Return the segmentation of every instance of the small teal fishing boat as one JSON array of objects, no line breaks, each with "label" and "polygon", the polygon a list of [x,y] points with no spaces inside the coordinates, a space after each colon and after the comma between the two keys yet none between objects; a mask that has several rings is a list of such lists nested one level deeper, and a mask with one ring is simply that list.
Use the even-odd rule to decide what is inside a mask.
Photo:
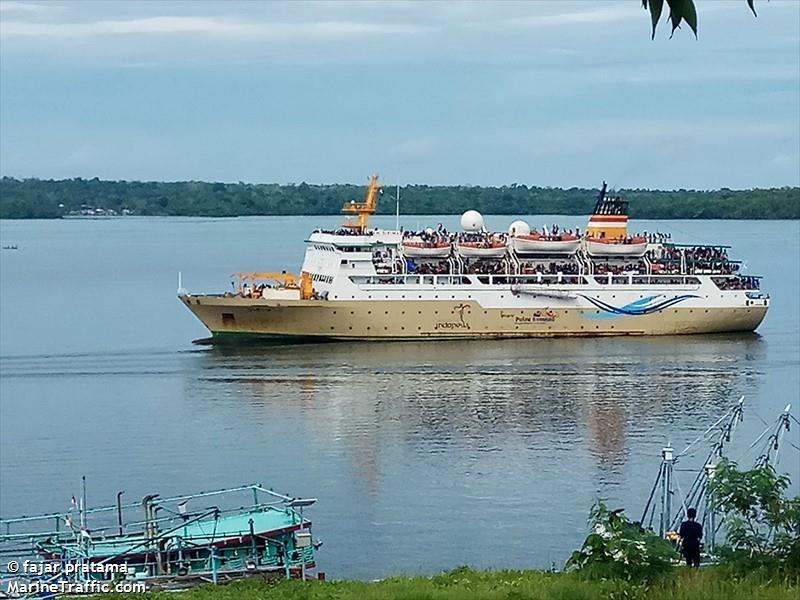
[{"label": "small teal fishing boat", "polygon": [[[315,552],[321,544],[312,537],[310,520],[304,517],[303,510],[317,500],[296,498],[277,493],[260,485],[248,485],[242,487],[164,498],[154,495],[145,496],[140,503],[122,505],[120,492],[116,505],[87,509],[83,500],[72,499],[72,509],[67,512],[0,520],[0,556],[21,558],[21,550],[37,556],[40,563],[49,566],[50,572],[16,572],[16,577],[46,581],[144,581],[147,588],[178,588],[205,582],[218,582],[257,574],[281,577],[306,577],[307,571],[316,568]],[[250,505],[230,508],[231,497],[249,494]],[[125,523],[123,516],[132,509],[141,510],[142,519]],[[204,501],[213,498],[214,506],[207,506]]]}]

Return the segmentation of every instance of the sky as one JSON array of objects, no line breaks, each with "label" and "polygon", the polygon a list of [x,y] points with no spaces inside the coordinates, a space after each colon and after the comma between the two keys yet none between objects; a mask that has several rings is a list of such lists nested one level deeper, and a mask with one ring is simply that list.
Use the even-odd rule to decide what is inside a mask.
[{"label": "sky", "polygon": [[125,2],[121,1],[47,2],[0,0],[0,174],[15,177],[299,183],[364,183],[376,171],[390,184],[597,186],[605,179],[616,188],[689,189],[743,188],[800,185],[800,0],[756,0],[757,19],[743,0],[698,0],[699,38],[685,26],[672,37],[665,21],[651,41],[649,16],[638,1],[424,2],[395,1],[325,2]]}]

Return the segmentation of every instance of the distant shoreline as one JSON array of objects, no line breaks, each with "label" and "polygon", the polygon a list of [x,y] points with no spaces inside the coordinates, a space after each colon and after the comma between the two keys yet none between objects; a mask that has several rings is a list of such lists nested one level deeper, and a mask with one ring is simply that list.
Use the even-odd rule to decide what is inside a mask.
[{"label": "distant shoreline", "polygon": [[[63,218],[100,219],[146,216],[223,217],[340,215],[343,204],[363,199],[365,187],[349,184],[313,185],[304,183],[287,185],[234,183],[105,181],[96,179],[43,180],[2,177],[0,181],[0,219],[46,219]],[[402,215],[456,215],[470,209],[493,215],[543,215],[584,216],[592,213],[598,190],[583,188],[552,188],[513,184],[499,187],[407,185],[400,188]],[[683,190],[664,191],[635,189],[618,191],[630,204],[630,218],[660,220],[675,219],[800,220],[800,186],[763,189],[739,190],[724,189],[709,191]],[[396,210],[395,189],[388,185],[378,203],[377,215],[394,215]]]}]

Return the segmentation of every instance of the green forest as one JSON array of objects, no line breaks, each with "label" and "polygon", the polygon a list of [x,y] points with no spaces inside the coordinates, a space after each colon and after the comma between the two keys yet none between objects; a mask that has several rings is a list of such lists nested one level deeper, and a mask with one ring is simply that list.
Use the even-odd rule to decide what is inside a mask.
[{"label": "green forest", "polygon": [[[114,214],[223,217],[255,215],[319,215],[340,213],[343,203],[363,199],[366,187],[348,184],[250,184],[246,183],[109,181],[77,178],[62,180],[18,179],[4,176],[0,181],[0,219],[59,218],[99,209]],[[592,212],[598,189],[540,187],[514,183],[499,187],[410,185],[400,187],[402,214],[458,214],[470,208],[487,214],[531,215],[536,214],[585,215]],[[630,213],[633,218],[669,219],[800,219],[800,187],[782,187],[765,189],[739,190],[722,189],[711,191],[679,190],[666,191],[634,189],[616,191],[630,202]],[[378,208],[378,214],[391,214],[395,212],[394,187],[385,190]]]}]

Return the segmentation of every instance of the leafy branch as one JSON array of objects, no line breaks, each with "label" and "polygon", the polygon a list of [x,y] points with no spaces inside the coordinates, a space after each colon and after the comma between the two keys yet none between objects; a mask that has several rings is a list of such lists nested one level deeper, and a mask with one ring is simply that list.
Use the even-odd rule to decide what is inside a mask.
[{"label": "leafy branch", "polygon": [[[694,4],[694,0],[666,0],[669,10],[668,20],[672,23],[672,28],[671,37],[682,22],[686,22],[697,38],[697,12]],[[657,26],[662,16],[665,0],[642,0],[642,7],[650,11],[652,27],[652,39],[654,39]],[[748,6],[755,16],[757,16],[754,4],[754,0],[746,0]]]}]

